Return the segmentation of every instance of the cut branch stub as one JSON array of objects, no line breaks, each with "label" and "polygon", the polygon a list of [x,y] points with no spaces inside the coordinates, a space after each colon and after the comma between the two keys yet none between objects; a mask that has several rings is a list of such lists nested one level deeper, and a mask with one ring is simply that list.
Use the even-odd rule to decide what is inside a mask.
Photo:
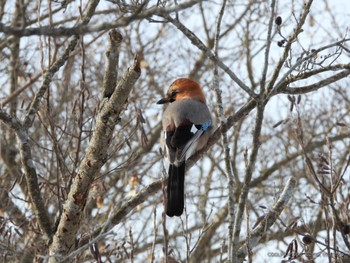
[{"label": "cut branch stub", "polygon": [[103,91],[102,97],[105,98],[109,98],[113,93],[116,87],[116,83],[118,76],[118,67],[120,48],[123,38],[121,34],[116,30],[114,29],[109,32],[109,39],[108,37],[109,42],[108,47],[106,53],[106,62],[104,74]]}]

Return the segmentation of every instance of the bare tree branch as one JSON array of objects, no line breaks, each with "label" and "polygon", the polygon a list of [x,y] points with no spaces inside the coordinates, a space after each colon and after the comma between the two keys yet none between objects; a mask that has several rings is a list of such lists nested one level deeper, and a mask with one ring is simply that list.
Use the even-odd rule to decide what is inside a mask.
[{"label": "bare tree branch", "polygon": [[[287,256],[288,260],[317,261],[318,253],[325,251],[329,261],[339,262],[349,246],[349,166],[350,101],[347,86],[350,73],[347,21],[340,19],[342,8],[328,0],[319,5],[312,5],[313,1],[281,3],[277,1],[199,1],[107,0],[97,6],[98,1],[49,1],[5,0],[0,5],[0,29],[5,30],[0,37],[0,56],[4,63],[0,70],[1,79],[0,98],[0,197],[0,262],[62,261],[89,262],[157,261],[222,262],[228,260],[254,262],[259,257],[266,261],[271,252]],[[186,75],[200,83],[217,120],[217,130],[211,135],[208,145],[186,162],[189,179],[186,185],[186,218],[166,218],[160,202],[167,178],[159,176],[162,155],[158,146],[161,129],[161,109],[155,105],[156,97],[164,95],[164,89],[177,78]],[[285,209],[282,216],[273,215],[270,200],[276,200],[289,176],[295,178],[292,209]],[[297,138],[306,143],[301,150]],[[142,81],[136,80],[142,68]],[[136,53],[138,60],[130,64]],[[271,247],[269,241],[274,242],[278,247]],[[305,218],[305,208],[311,217]]]},{"label": "bare tree branch", "polygon": [[85,22],[77,26],[73,27],[66,27],[52,28],[48,26],[47,27],[31,28],[24,28],[7,26],[0,22],[0,32],[7,34],[14,35],[18,37],[30,36],[35,35],[58,36],[64,36],[83,35],[87,33],[90,33],[108,30],[123,27],[128,25],[132,22],[138,20],[150,18],[155,15],[159,16],[163,16],[168,14],[186,9],[195,5],[200,2],[197,0],[192,0],[187,2],[176,5],[172,7],[166,8],[162,8],[154,6],[146,10],[140,10],[129,16],[121,18],[114,22],[110,23],[105,23],[98,25],[91,26],[87,26]]},{"label": "bare tree branch", "polygon": [[[342,43],[347,42],[350,40],[349,38],[345,38],[341,40],[331,44],[327,45],[315,50],[308,55],[304,58],[297,61],[282,77],[279,81],[273,88],[269,96],[271,96],[277,92],[286,81],[292,72],[299,66],[303,63],[311,59],[318,53],[324,50],[326,50],[332,47],[341,45]],[[336,66],[330,66],[325,68],[325,70],[319,69],[311,71],[308,73],[301,74],[304,75],[308,76],[315,75],[312,73],[324,72],[328,67],[329,72],[331,70],[343,68],[349,68],[349,65],[338,65]],[[293,76],[292,79],[294,79]]]},{"label": "bare tree branch", "polygon": [[[275,222],[286,206],[293,195],[296,184],[296,180],[292,177],[290,177],[287,182],[280,196],[277,201],[273,206],[266,214],[262,220],[250,233],[250,238],[249,243],[251,247],[255,247],[259,242],[260,240]],[[239,248],[237,253],[240,260],[239,262],[243,262],[243,261],[247,254],[246,248],[245,244]]]},{"label": "bare tree branch", "polygon": [[163,180],[159,180],[150,184],[137,193],[137,194],[124,203],[121,207],[116,207],[113,212],[109,215],[109,218],[105,224],[95,230],[93,236],[96,236],[100,234],[108,232],[111,229],[115,226],[119,224],[125,217],[127,215],[137,206],[141,204],[146,200],[152,195],[160,190],[162,186]]},{"label": "bare tree branch", "polygon": [[269,65],[269,55],[271,46],[272,38],[272,33],[273,23],[275,19],[275,7],[276,1],[274,0],[272,0],[270,6],[271,6],[271,10],[268,28],[266,42],[265,54],[263,71],[262,72],[260,84],[260,94],[263,94],[265,90],[266,80],[268,67]]},{"label": "bare tree branch", "polygon": [[76,234],[79,228],[81,221],[81,216],[86,203],[91,185],[107,158],[107,149],[113,134],[114,127],[120,121],[120,117],[127,102],[128,96],[133,86],[141,74],[139,61],[136,57],[134,62],[130,68],[124,73],[110,99],[103,108],[97,117],[96,125],[85,156],[81,163],[65,204],[62,216],[50,247],[50,258],[49,262],[58,262],[68,253],[74,249]]},{"label": "bare tree branch", "polygon": [[309,0],[308,2],[304,4],[303,12],[302,13],[296,27],[293,31],[292,35],[290,35],[286,44],[283,54],[278,63],[276,66],[268,85],[267,91],[270,92],[278,86],[279,85],[275,85],[276,81],[280,74],[280,72],[288,56],[291,49],[292,45],[302,31],[302,28],[310,11],[310,10],[313,0]]},{"label": "bare tree branch", "polygon": [[[71,52],[74,50],[79,38],[80,37],[76,35],[72,37],[63,53],[55,62],[50,68],[44,75],[44,79],[39,90],[37,92],[28,110],[23,123],[24,128],[28,130],[32,125],[35,115],[39,108],[40,102],[49,87],[51,82],[54,75],[64,64],[67,60]],[[93,15],[98,4],[100,0],[93,0],[89,5],[81,21],[81,25],[85,25],[88,24]]]},{"label": "bare tree branch", "polygon": [[[249,157],[249,161],[246,165],[245,175],[244,178],[244,182],[239,199],[238,206],[235,217],[234,228],[233,242],[234,246],[238,246],[239,238],[245,206],[249,191],[253,172],[255,168],[257,157],[259,150],[261,144],[260,139],[263,118],[264,114],[265,104],[262,103],[257,105],[257,111],[253,136],[252,147],[251,152]],[[234,247],[233,262],[238,261],[237,247]]]},{"label": "bare tree branch", "polygon": [[30,198],[33,205],[34,211],[38,218],[38,221],[41,229],[45,234],[47,238],[51,238],[52,234],[52,229],[50,219],[42,197],[38,182],[38,178],[35,166],[32,157],[28,134],[24,128],[18,120],[11,116],[1,109],[0,110],[0,120],[4,123],[16,133],[18,143],[21,156],[21,160],[24,171]]},{"label": "bare tree branch", "polygon": [[309,78],[313,76],[316,76],[321,73],[326,72],[338,71],[342,69],[350,69],[350,65],[348,64],[336,64],[338,65],[333,65],[325,67],[322,67],[315,69],[307,71],[300,72],[296,75],[289,75],[284,81],[279,84],[279,90],[282,94],[283,93],[283,89],[292,83]]},{"label": "bare tree branch", "polygon": [[[233,230],[235,217],[234,198],[234,181],[232,169],[231,164],[231,159],[227,133],[227,130],[225,130],[226,122],[223,105],[222,96],[222,90],[219,85],[218,67],[216,63],[214,69],[214,73],[213,88],[216,96],[217,106],[217,114],[220,120],[222,146],[224,150],[225,158],[225,169],[227,181],[228,197],[227,205],[229,214],[228,235],[228,240],[229,262],[231,262],[233,254],[233,247],[232,243],[233,237]],[[218,58],[219,39],[221,26],[221,22],[223,17],[226,4],[226,1],[223,1],[220,11],[217,18],[216,26],[216,30],[214,40],[214,55]]]},{"label": "bare tree branch", "polygon": [[[290,154],[280,161],[276,161],[273,165],[265,170],[262,171],[260,176],[252,180],[250,186],[252,187],[256,187],[267,179],[267,178],[281,167],[294,160],[300,156],[302,156],[303,152],[301,151],[297,151],[299,152],[292,153]],[[305,147],[305,152],[307,153],[311,152],[316,149],[323,147],[326,143],[326,139],[318,141],[315,141],[309,144]],[[342,141],[347,138],[350,138],[350,133],[344,133],[346,134],[342,134],[331,137],[329,137],[329,141],[333,142]]]},{"label": "bare tree branch", "polygon": [[208,222],[208,226],[206,230],[200,238],[200,239],[197,246],[193,252],[191,254],[190,261],[188,262],[192,262],[194,263],[203,261],[206,255],[205,251],[207,251],[207,249],[208,245],[214,236],[215,232],[222,224],[225,221],[228,214],[228,206],[227,204],[222,208],[214,215],[213,219],[209,224]]},{"label": "bare tree branch", "polygon": [[299,87],[286,87],[281,90],[281,93],[290,94],[303,94],[315,91],[338,81],[350,75],[350,70],[348,69],[349,70],[344,70],[341,72],[332,76],[310,85]]},{"label": "bare tree branch", "polygon": [[226,65],[208,48],[205,45],[196,35],[187,28],[179,21],[173,18],[172,18],[168,15],[164,15],[165,20],[166,19],[179,29],[192,43],[194,45],[204,52],[206,56],[210,59],[228,74],[239,86],[241,88],[253,98],[257,97],[256,96],[254,92],[247,86],[244,83],[230,68]]},{"label": "bare tree branch", "polygon": [[111,30],[109,33],[109,44],[106,53],[106,58],[107,56],[105,71],[103,89],[103,93],[102,97],[104,98],[108,98],[113,94],[118,76],[118,63],[119,59],[120,45],[122,41],[122,36],[119,32],[115,30]]}]

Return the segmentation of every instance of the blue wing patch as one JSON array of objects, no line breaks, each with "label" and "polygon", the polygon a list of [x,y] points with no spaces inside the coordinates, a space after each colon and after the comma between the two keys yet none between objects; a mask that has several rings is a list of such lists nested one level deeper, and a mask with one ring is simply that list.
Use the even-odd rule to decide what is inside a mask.
[{"label": "blue wing patch", "polygon": [[211,125],[213,123],[211,122],[213,121],[209,120],[207,121],[202,125],[201,130],[203,131],[207,131]]}]

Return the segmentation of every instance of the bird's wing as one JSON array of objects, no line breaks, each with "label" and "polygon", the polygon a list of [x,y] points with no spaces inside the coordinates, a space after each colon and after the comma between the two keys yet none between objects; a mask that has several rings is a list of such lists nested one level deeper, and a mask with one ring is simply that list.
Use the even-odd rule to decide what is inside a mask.
[{"label": "bird's wing", "polygon": [[203,133],[207,131],[210,127],[212,123],[210,119],[209,120],[202,125],[201,125],[199,129],[197,129],[197,126],[199,125],[192,125],[191,132],[194,134],[186,144],[182,150],[181,153],[180,157],[178,158],[178,162],[180,162],[180,163],[186,160],[192,155],[196,152],[199,138],[201,137]]}]

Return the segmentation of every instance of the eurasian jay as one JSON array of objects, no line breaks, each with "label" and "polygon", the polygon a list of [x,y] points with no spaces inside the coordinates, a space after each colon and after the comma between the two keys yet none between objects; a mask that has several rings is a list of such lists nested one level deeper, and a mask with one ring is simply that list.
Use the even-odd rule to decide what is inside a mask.
[{"label": "eurasian jay", "polygon": [[201,149],[206,145],[212,129],[212,120],[210,112],[207,106],[204,94],[199,84],[191,79],[181,78],[173,82],[170,86],[165,97],[158,101],[157,104],[168,104],[164,112],[162,122],[164,133],[162,139],[166,150],[166,154],[170,162],[168,173],[167,196],[167,201],[166,214],[171,217],[176,216],[181,216],[184,208],[184,192],[185,164],[186,160],[190,157],[197,151]]}]

